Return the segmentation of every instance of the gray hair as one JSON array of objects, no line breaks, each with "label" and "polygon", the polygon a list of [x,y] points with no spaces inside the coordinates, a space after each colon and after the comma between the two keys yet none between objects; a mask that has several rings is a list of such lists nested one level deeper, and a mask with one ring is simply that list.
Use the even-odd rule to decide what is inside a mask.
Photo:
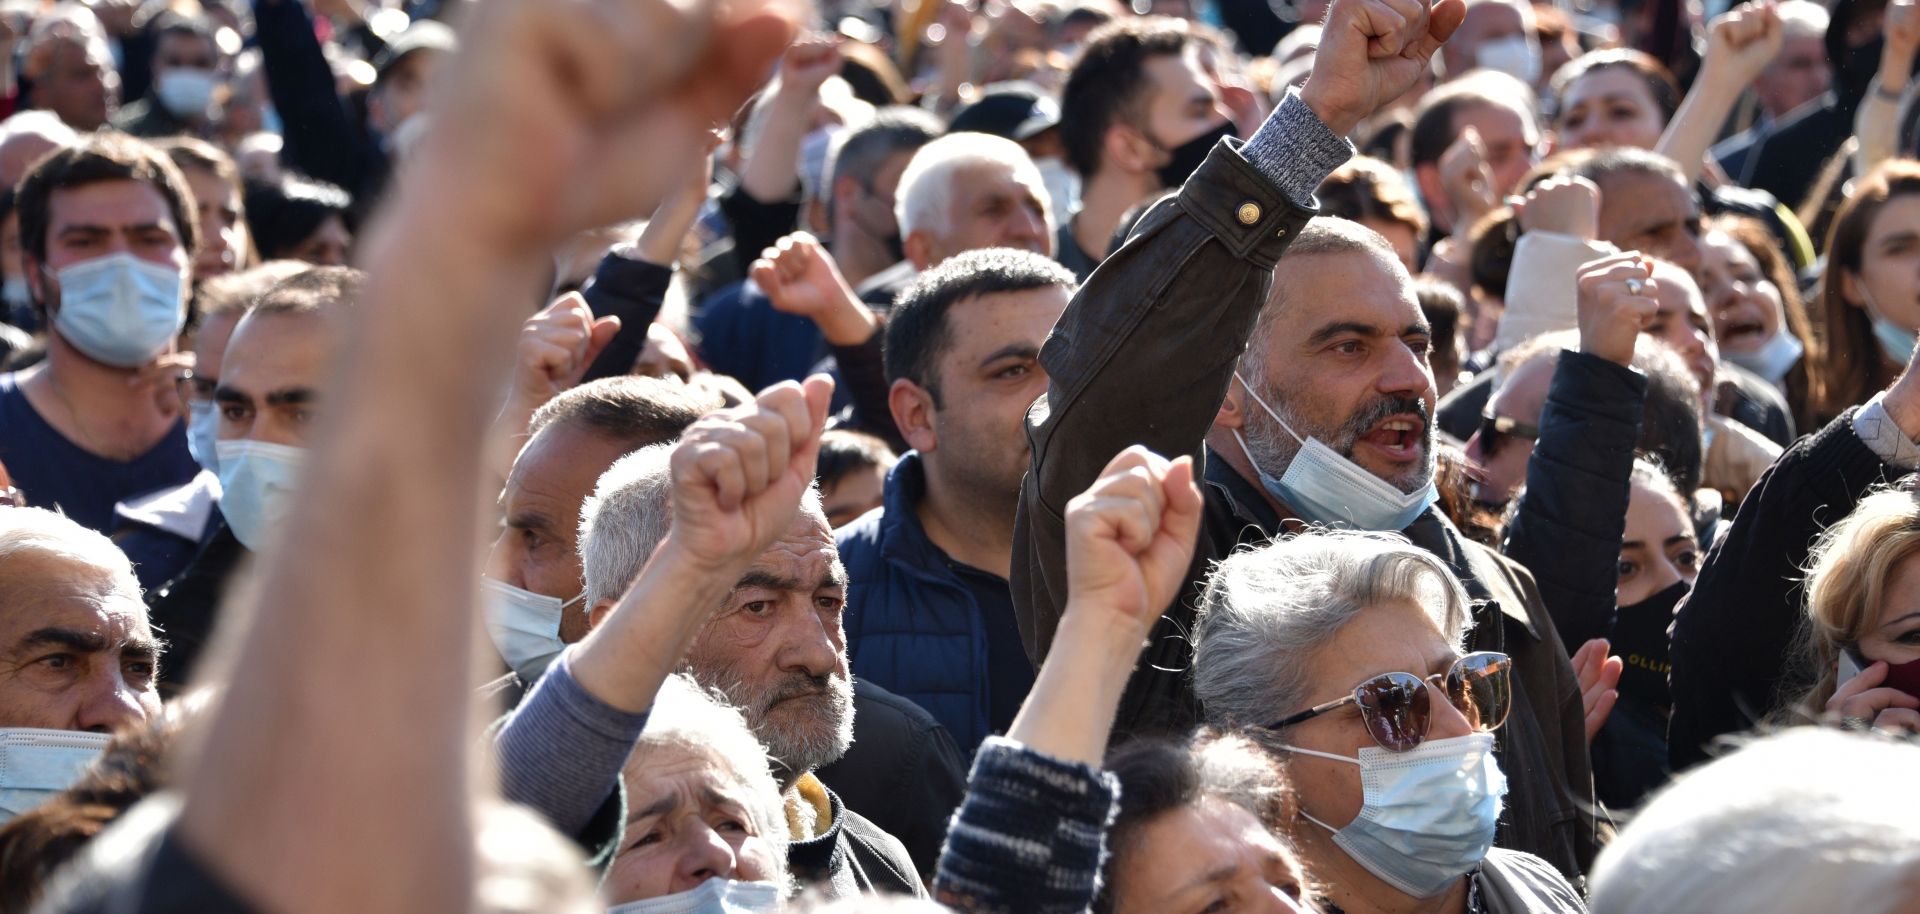
[{"label": "gray hair", "polygon": [[1010,168],[1019,182],[1033,189],[1051,225],[1050,204],[1043,177],[1029,156],[1019,144],[1005,138],[984,133],[962,132],[941,137],[918,149],[903,172],[896,193],[896,217],[902,237],[921,229],[943,234],[953,229],[953,197],[956,174],[960,169],[977,164],[999,164]]},{"label": "gray hair", "polygon": [[[1302,258],[1315,255],[1360,254],[1369,256],[1404,274],[1405,268],[1391,244],[1379,233],[1357,222],[1339,218],[1316,218],[1298,232],[1281,263],[1281,268],[1300,267]],[[1250,354],[1265,353],[1267,336],[1280,321],[1287,297],[1287,284],[1279,281],[1276,270],[1276,279],[1258,316],[1245,351]],[[1266,365],[1261,357],[1242,357],[1240,364],[1241,375],[1257,390],[1268,390]],[[1408,296],[1412,295],[1411,277],[1408,276]]]},{"label": "gray hair", "polygon": [[1601,853],[1592,875],[1591,911],[1600,914],[1647,910],[1687,911],[1696,914],[1821,911],[1873,914],[1907,909],[1920,874],[1920,793],[1911,776],[1920,766],[1920,747],[1875,736],[1805,726],[1775,733],[1680,777],[1651,800]]},{"label": "gray hair", "polygon": [[[599,479],[592,495],[583,502],[577,545],[585,577],[586,606],[590,608],[602,599],[616,599],[627,589],[666,536],[672,521],[672,494],[671,457],[676,443],[662,443],[639,449],[618,459]],[[801,496],[800,511],[826,522],[819,492],[810,485]]]},{"label": "gray hair", "polygon": [[[140,601],[141,589],[129,559],[109,538],[56,512],[38,508],[0,507],[0,582],[8,577],[7,566],[15,557],[36,556],[55,559],[63,564],[79,565],[95,571],[112,581],[114,588],[135,601]],[[13,587],[0,587],[0,595],[8,592]]]},{"label": "gray hair", "polygon": [[785,863],[790,839],[782,794],[769,763],[767,752],[748,724],[744,715],[718,692],[704,688],[684,673],[667,676],[656,696],[644,730],[628,760],[626,770],[637,772],[664,750],[696,754],[711,760],[744,789],[745,811],[754,824],[756,835],[770,842],[781,869],[772,881],[786,883]]},{"label": "gray hair", "polygon": [[1460,583],[1439,559],[1395,534],[1315,530],[1263,546],[1240,550],[1218,563],[1207,582],[1197,617],[1194,664],[1195,688],[1207,723],[1225,727],[1263,725],[1303,707],[1313,685],[1305,680],[1306,660],[1363,610],[1390,600],[1409,600],[1424,609],[1449,644],[1461,648],[1469,616],[1469,602]]}]

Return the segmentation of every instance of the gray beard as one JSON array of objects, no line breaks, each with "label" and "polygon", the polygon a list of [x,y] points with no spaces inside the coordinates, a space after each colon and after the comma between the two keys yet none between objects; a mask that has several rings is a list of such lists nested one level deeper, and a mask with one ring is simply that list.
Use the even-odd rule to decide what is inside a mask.
[{"label": "gray beard", "polygon": [[[800,777],[841,758],[852,744],[854,718],[853,689],[849,678],[838,674],[820,678],[789,674],[770,686],[756,689],[728,670],[709,677],[692,670],[696,679],[723,693],[741,712],[777,768],[776,775],[784,790]],[[772,710],[785,702],[781,719],[773,719]]]}]

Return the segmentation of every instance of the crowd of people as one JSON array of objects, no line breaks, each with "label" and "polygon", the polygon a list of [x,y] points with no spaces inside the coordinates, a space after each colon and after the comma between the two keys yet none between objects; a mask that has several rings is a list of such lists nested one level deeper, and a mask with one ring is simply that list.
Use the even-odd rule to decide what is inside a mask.
[{"label": "crowd of people", "polygon": [[1920,378],[1920,0],[925,0],[6,0],[0,12],[0,912],[349,911],[1527,914],[1915,910],[1920,890]]}]

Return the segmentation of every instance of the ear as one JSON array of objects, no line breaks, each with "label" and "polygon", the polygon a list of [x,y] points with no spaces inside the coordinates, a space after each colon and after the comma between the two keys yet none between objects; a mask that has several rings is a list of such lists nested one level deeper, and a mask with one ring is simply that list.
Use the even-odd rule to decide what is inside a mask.
[{"label": "ear", "polygon": [[932,267],[934,262],[933,242],[930,231],[918,229],[903,238],[903,246],[906,259],[912,263],[916,270],[925,271]]},{"label": "ear", "polygon": [[1103,149],[1103,162],[1110,163],[1122,171],[1130,173],[1146,173],[1157,167],[1156,149],[1143,133],[1133,127],[1116,123],[1108,128]]},{"label": "ear", "polygon": [[827,217],[827,208],[825,200],[818,195],[807,201],[804,211],[803,217],[808,228],[817,238],[830,238],[830,227]]},{"label": "ear", "polygon": [[1213,427],[1224,429],[1244,429],[1246,425],[1246,405],[1244,387],[1237,379],[1230,379],[1227,393],[1220,406],[1213,423]]},{"label": "ear", "polygon": [[590,631],[598,628],[605,619],[617,605],[618,601],[613,598],[603,598],[594,602],[588,611],[587,616]]},{"label": "ear", "polygon": [[1851,270],[1842,268],[1837,271],[1841,281],[1840,290],[1842,299],[1849,305],[1860,310],[1867,311],[1865,300],[1857,273]]},{"label": "ear", "polygon": [[[833,179],[831,187],[832,213],[841,218],[846,218],[852,206],[856,204],[862,189],[858,180],[849,174]],[[831,231],[831,225],[827,230]]]},{"label": "ear", "polygon": [[901,435],[908,445],[923,454],[937,451],[937,433],[934,426],[934,407],[932,395],[924,388],[910,380],[903,378],[893,382],[888,395],[890,412]]},{"label": "ear", "polygon": [[31,255],[22,251],[21,260],[24,277],[35,301],[40,303],[44,318],[50,320],[52,315],[52,306],[48,274],[41,262]]}]

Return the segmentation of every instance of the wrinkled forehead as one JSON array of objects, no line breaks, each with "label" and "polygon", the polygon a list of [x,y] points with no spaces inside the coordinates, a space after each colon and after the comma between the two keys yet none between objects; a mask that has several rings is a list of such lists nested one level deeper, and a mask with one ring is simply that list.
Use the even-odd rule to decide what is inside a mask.
[{"label": "wrinkled forehead", "polygon": [[800,589],[811,590],[821,585],[844,583],[846,577],[831,530],[817,498],[806,499],[785,533],[760,555],[742,578],[743,583],[755,581],[781,581]]},{"label": "wrinkled forehead", "polygon": [[631,819],[680,809],[690,805],[702,812],[730,806],[744,808],[752,791],[732,762],[710,748],[691,746],[679,740],[640,743],[629,758],[623,771],[628,793],[626,805]]},{"label": "wrinkled forehead", "polygon": [[0,561],[0,649],[4,649],[22,634],[50,626],[87,628],[106,636],[146,635],[150,631],[147,610],[130,575],[123,575],[73,557],[35,550],[14,553]]}]

